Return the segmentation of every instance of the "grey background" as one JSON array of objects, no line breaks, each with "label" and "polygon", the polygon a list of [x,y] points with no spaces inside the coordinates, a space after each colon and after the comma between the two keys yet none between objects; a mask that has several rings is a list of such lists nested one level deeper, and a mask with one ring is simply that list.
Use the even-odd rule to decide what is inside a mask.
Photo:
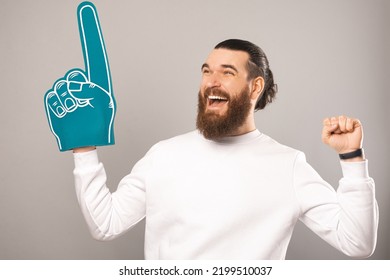
[{"label": "grey background", "polygon": [[[304,151],[308,160],[324,178],[336,187],[341,174],[337,155],[321,143],[320,136],[323,117],[344,114],[360,118],[364,125],[365,137],[364,147],[369,160],[370,174],[376,180],[377,194],[380,210],[380,223],[377,248],[371,259],[390,259],[389,186],[389,116],[386,111],[389,103],[389,49],[390,3],[384,0],[281,1],[193,0],[189,1],[171,0],[105,1],[94,1],[98,10],[108,54],[118,108],[115,126],[117,145],[110,147],[99,148],[100,159],[105,163],[111,189],[115,190],[118,182],[156,141],[192,130],[195,126],[197,95],[200,78],[200,67],[215,44],[227,38],[243,38],[259,44],[267,54],[279,88],[277,101],[255,115],[258,128],[283,143]],[[82,1],[25,0],[0,0],[0,80],[1,84],[0,191],[0,259],[143,259],[143,222],[119,239],[106,243],[95,241],[90,237],[76,200],[73,179],[73,158],[70,152],[60,153],[48,126],[43,105],[43,96],[57,78],[61,77],[71,68],[84,67],[76,17],[76,7]],[[287,255],[287,259],[347,259],[299,223],[295,230]]]}]

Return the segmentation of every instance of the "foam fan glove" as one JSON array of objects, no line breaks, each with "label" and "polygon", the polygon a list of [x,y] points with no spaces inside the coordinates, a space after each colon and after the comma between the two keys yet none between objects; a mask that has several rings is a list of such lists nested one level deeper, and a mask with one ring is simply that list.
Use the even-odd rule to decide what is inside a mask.
[{"label": "foam fan glove", "polygon": [[46,92],[44,99],[45,108],[50,128],[56,139],[60,151],[65,151],[79,147],[112,145],[115,143],[114,134],[114,121],[116,110],[116,104],[113,93],[109,65],[102,34],[95,6],[89,2],[83,2],[78,6],[77,13],[79,30],[85,65],[85,70],[77,69],[72,69],[66,73],[66,75],[56,81],[51,89]]}]

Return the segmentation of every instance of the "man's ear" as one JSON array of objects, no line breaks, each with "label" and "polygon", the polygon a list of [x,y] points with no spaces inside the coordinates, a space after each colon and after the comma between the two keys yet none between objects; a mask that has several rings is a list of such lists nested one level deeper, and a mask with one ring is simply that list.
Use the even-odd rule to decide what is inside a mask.
[{"label": "man's ear", "polygon": [[262,93],[264,89],[265,83],[264,79],[262,77],[258,76],[252,80],[252,84],[251,99],[257,101],[260,96]]}]

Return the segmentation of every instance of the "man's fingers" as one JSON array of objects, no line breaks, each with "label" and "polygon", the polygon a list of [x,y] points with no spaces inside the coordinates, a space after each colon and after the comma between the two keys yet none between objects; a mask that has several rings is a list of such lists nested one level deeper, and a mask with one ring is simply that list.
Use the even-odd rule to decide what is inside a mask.
[{"label": "man's fingers", "polygon": [[337,134],[343,133],[352,132],[357,128],[361,127],[361,124],[359,120],[345,116],[339,116],[337,117],[325,118],[323,122],[324,128],[328,133],[332,133]]},{"label": "man's fingers", "polygon": [[346,130],[349,132],[353,132],[355,128],[360,127],[360,125],[361,125],[359,120],[350,118],[347,118],[346,125]]},{"label": "man's fingers", "polygon": [[353,132],[355,128],[357,128],[361,126],[361,124],[359,120],[345,116],[341,115],[343,116],[335,117],[335,122],[338,122],[339,129],[341,133]]},{"label": "man's fingers", "polygon": [[338,130],[339,132],[339,127],[338,122],[334,117],[332,118],[325,118],[323,122],[324,128],[327,134],[337,133]]},{"label": "man's fingers", "polygon": [[109,93],[112,94],[111,82],[111,78],[108,61],[97,13],[95,6],[91,3],[87,2],[82,2],[78,8],[78,19],[80,36],[82,45],[87,76],[89,81],[99,85]]},{"label": "man's fingers", "polygon": [[340,131],[344,133],[345,132],[347,132],[346,128],[347,122],[347,120],[348,118],[344,116],[340,116],[339,115],[338,120]]}]

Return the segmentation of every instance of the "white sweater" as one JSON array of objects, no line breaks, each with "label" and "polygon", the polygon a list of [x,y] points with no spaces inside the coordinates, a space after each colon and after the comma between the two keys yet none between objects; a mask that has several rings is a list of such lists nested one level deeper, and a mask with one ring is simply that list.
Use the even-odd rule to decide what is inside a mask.
[{"label": "white sweater", "polygon": [[369,257],[375,249],[378,221],[378,207],[375,199],[374,182],[368,175],[367,161],[349,163],[341,162],[343,177],[337,191],[320,177],[306,161],[303,153],[280,144],[257,130],[241,136],[225,138],[218,142],[206,140],[196,131],[166,140],[158,143],[136,164],[130,174],[123,178],[115,192],[111,194],[106,185],[106,176],[103,164],[98,162],[97,151],[75,154],[75,183],[79,203],[93,237],[100,240],[110,240],[124,233],[146,216],[145,243],[145,259],[284,259],[295,224],[299,220],[330,244],[347,255],[355,257]]}]

